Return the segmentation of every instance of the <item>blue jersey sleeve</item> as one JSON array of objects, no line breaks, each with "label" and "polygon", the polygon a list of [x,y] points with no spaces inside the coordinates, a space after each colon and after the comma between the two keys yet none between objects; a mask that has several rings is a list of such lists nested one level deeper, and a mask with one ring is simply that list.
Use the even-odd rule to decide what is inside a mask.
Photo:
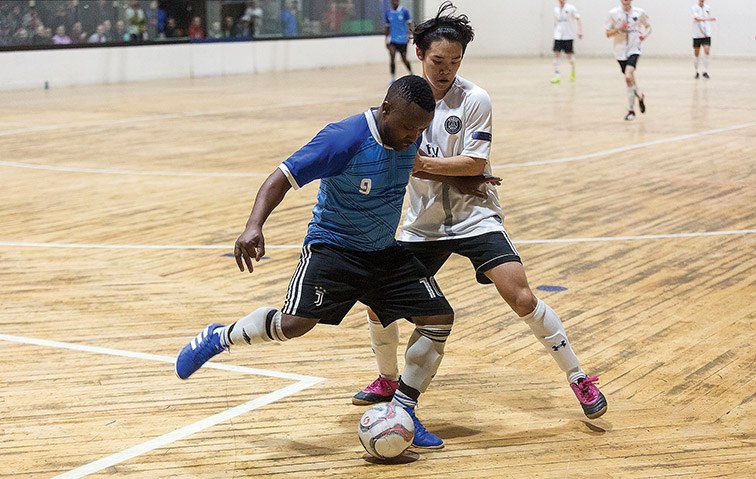
[{"label": "blue jersey sleeve", "polygon": [[291,185],[298,188],[318,179],[338,175],[344,171],[369,133],[367,122],[363,113],[326,126],[309,142],[284,161],[283,165],[288,172],[287,176],[296,183]]}]

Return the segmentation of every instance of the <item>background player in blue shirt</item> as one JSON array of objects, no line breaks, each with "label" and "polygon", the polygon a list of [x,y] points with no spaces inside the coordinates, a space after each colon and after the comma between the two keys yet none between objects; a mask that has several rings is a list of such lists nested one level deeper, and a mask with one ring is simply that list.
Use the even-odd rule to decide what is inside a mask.
[{"label": "background player in blue shirt", "polygon": [[395,59],[396,53],[399,52],[401,60],[404,64],[411,75],[412,71],[411,66],[406,56],[409,39],[409,33],[413,28],[411,15],[408,9],[400,5],[400,0],[391,0],[391,9],[386,11],[385,20],[385,27],[386,43],[390,58],[390,66],[391,82],[395,81],[395,69],[396,71]]},{"label": "background player in blue shirt", "polygon": [[426,390],[440,362],[454,318],[453,312],[434,279],[414,256],[396,242],[394,237],[400,218],[405,190],[414,164],[422,133],[431,123],[436,105],[431,88],[422,77],[406,76],[393,83],[380,107],[326,126],[307,144],[282,163],[266,180],[259,190],[245,229],[236,242],[234,253],[239,270],[253,272],[252,257],[258,262],[266,252],[262,225],[291,188],[297,189],[314,180],[321,179],[319,192],[298,265],[289,285],[283,308],[262,307],[230,325],[210,324],[179,352],[175,367],[179,378],[186,379],[212,357],[233,345],[283,341],[304,335],[319,323],[338,325],[357,300],[370,306],[386,326],[399,318],[408,318],[417,328],[408,343],[405,368],[393,401],[408,410],[415,423],[414,443],[421,447],[443,447],[443,442],[423,427],[414,414],[419,395]]}]

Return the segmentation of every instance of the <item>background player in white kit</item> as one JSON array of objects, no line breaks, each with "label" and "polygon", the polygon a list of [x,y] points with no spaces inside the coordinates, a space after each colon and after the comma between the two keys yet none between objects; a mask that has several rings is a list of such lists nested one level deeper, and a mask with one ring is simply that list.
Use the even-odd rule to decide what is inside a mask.
[{"label": "background player in white kit", "polygon": [[[567,337],[559,316],[531,291],[519,255],[502,225],[503,214],[495,188],[487,185],[485,198],[466,196],[436,181],[421,179],[432,174],[446,176],[471,176],[492,171],[488,160],[492,138],[491,131],[492,112],[490,98],[485,90],[456,75],[467,45],[473,38],[473,31],[465,15],[453,16],[456,7],[445,1],[436,17],[417,26],[414,33],[417,54],[437,102],[434,120],[424,133],[421,148],[428,156],[418,156],[415,168],[416,174],[409,180],[409,204],[399,241],[425,265],[429,273],[438,271],[453,252],[466,257],[473,263],[478,282],[485,284],[494,283],[500,295],[530,328],[564,372],[586,415],[591,418],[599,417],[607,410],[606,400],[595,385],[598,377],[590,377],[583,371]],[[398,383],[397,349],[399,341],[399,328],[395,324],[383,328],[373,312],[368,311],[368,322],[380,377],[353,397],[353,403],[361,405],[390,400]]]},{"label": "background player in white kit", "polygon": [[692,31],[694,54],[695,78],[698,79],[699,75],[700,50],[702,45],[704,50],[704,59],[703,78],[710,78],[708,71],[710,56],[711,34],[711,23],[717,19],[711,15],[710,7],[702,0],[698,0],[697,4],[692,6],[692,14],[693,20]]},{"label": "background player in white kit", "polygon": [[582,39],[583,33],[581,18],[575,6],[566,2],[565,0],[558,0],[559,5],[554,8],[554,36],[553,55],[554,76],[551,80],[551,83],[558,83],[561,81],[560,70],[560,58],[562,50],[566,54],[567,58],[571,65],[571,73],[570,80],[575,81],[576,74],[574,52],[574,41],[575,37]]},{"label": "background player in white kit", "polygon": [[639,90],[635,78],[635,72],[641,51],[642,42],[651,34],[651,28],[648,17],[643,9],[632,6],[632,0],[621,0],[621,5],[610,10],[605,26],[607,38],[613,38],[615,55],[626,81],[627,89],[628,112],[624,119],[631,122],[635,117],[635,98],[638,98],[641,113],[645,113],[646,108],[644,95]]}]

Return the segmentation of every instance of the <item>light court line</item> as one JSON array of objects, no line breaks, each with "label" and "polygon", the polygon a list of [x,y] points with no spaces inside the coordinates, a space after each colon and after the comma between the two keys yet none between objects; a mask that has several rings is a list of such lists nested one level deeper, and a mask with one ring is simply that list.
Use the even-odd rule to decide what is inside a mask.
[{"label": "light court line", "polygon": [[149,176],[193,177],[267,177],[271,173],[264,173],[242,172],[238,173],[206,172],[156,171],[128,170],[124,169],[107,169],[76,167],[57,166],[4,161],[0,161],[0,166],[27,169],[79,173],[90,173],[120,175]]},{"label": "light court line", "polygon": [[305,389],[319,382],[315,380],[301,381],[227,410],[138,445],[120,452],[85,465],[78,468],[56,476],[52,479],[78,479],[91,474],[183,439],[191,435],[236,417],[240,415],[267,405]]},{"label": "light court line", "polygon": [[[54,477],[53,479],[78,479],[170,444],[196,433],[287,397],[326,380],[318,377],[293,374],[208,362],[203,367],[247,374],[297,380],[294,384],[285,387],[224,411],[119,452],[95,461]],[[174,359],[170,357],[70,343],[17,336],[0,334],[0,340],[33,345],[124,357],[143,360],[173,363]]]},{"label": "light court line", "polygon": [[[305,106],[332,105],[334,101],[332,98],[327,100],[317,100],[301,101],[272,105],[261,105],[252,107],[220,109],[204,111],[176,113],[135,117],[112,120],[93,121],[76,123],[43,125],[11,130],[0,131],[0,137],[39,132],[84,128],[105,127],[154,121],[170,120],[206,116],[214,116],[239,113],[250,113],[273,110],[278,110],[282,108],[294,108]],[[338,101],[351,101],[364,100],[364,96],[340,97]]]},{"label": "light court line", "polygon": [[[57,243],[14,242],[0,242],[0,247],[20,247],[43,248],[67,248],[90,249],[108,249],[157,250],[195,250],[199,249],[216,250],[227,250],[230,252],[234,250],[234,245],[149,245],[127,244],[79,244]],[[301,249],[302,245],[265,245],[266,249]]]},{"label": "light court line", "polygon": [[492,165],[492,169],[503,169],[558,164],[602,157],[668,143],[676,142],[742,129],[750,128],[756,126],[756,122],[751,122],[722,128],[709,130],[683,135],[655,140],[596,152],[588,154],[574,156],[548,160],[543,160],[528,162]]},{"label": "light court line", "polygon": [[[610,149],[587,154],[561,158],[520,163],[500,164],[492,164],[492,170],[559,164],[603,157],[658,145],[692,139],[756,126],[756,122],[742,124],[667,138]],[[0,161],[0,166],[6,167],[76,173],[87,173],[121,175],[193,177],[229,177],[233,178],[256,177],[267,177],[271,173],[243,172],[234,173],[224,172],[191,172],[169,171],[150,171],[119,169],[105,169],[78,167],[70,167],[7,161]],[[142,117],[160,119],[174,117],[200,116],[219,113],[203,112],[195,114],[191,113],[176,115],[165,115],[154,117]],[[43,127],[34,127],[28,130],[37,128],[42,131],[67,127],[63,125],[52,125]],[[0,136],[5,136],[14,132],[26,132],[28,129],[0,132]],[[133,121],[129,119],[113,123],[128,123]],[[230,111],[248,111],[246,110],[227,110]],[[319,104],[323,102],[315,102]]]},{"label": "light court line", "polygon": [[[658,234],[646,235],[603,237],[566,238],[531,240],[520,240],[512,241],[516,244],[541,244],[564,243],[605,242],[685,238],[733,235],[746,235],[756,233],[756,229],[745,229],[743,230],[732,230],[685,233]],[[142,250],[189,250],[200,249],[233,251],[233,246],[229,245],[145,245],[123,244],[76,244],[54,243],[10,242],[0,242],[0,247],[59,248],[86,249],[119,249]],[[266,249],[294,249],[298,250],[302,248],[302,244],[292,245],[282,244],[284,245],[266,245]]]}]

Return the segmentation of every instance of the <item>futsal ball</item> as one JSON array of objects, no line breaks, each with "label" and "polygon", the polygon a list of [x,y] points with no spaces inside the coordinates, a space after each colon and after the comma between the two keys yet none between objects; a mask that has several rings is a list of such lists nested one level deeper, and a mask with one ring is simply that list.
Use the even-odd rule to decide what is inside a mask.
[{"label": "futsal ball", "polygon": [[369,409],[363,414],[358,427],[358,433],[360,441],[365,449],[371,456],[381,459],[389,459],[399,456],[411,445],[414,435],[414,422],[406,410],[391,403],[381,403]]}]

